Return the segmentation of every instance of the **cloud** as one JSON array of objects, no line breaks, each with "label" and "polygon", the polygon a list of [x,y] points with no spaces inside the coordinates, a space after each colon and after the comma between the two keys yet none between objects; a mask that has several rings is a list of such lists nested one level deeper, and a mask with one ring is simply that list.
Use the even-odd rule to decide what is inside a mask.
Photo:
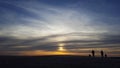
[{"label": "cloud", "polygon": [[[100,36],[103,38],[99,39],[93,39],[95,40],[89,39],[90,40],[86,39],[82,40],[81,39],[77,40],[79,39],[76,40],[75,38],[74,39],[70,39],[59,41],[57,41],[53,40],[53,42],[52,39],[56,39],[54,38],[65,36],[63,37],[68,37],[68,38],[72,36],[74,37],[77,36],[80,37],[80,36],[82,37],[83,35],[88,36],[96,36],[94,35],[86,34],[80,35],[81,33],[80,34],[78,33],[74,34],[76,33],[67,33],[69,34],[64,34],[54,35],[46,36],[41,38],[33,39],[18,39],[11,37],[13,38],[9,37],[1,37],[0,40],[4,42],[2,42],[0,43],[1,47],[0,46],[0,50],[6,52],[4,51],[8,52],[6,51],[13,51],[11,52],[15,51],[17,53],[18,51],[18,53],[22,51],[29,51],[31,52],[33,50],[37,50],[52,51],[57,51],[59,47],[59,44],[62,43],[64,44],[64,49],[65,47],[66,51],[73,53],[86,53],[86,54],[90,52],[91,49],[98,50],[103,50],[107,51],[107,52],[112,54],[112,52],[119,52],[119,44],[120,46],[119,37],[118,39],[119,35],[118,36],[114,35],[110,35],[108,36],[106,35],[102,36],[104,35]],[[50,38],[51,40],[49,40]]]},{"label": "cloud", "polygon": [[[7,5],[8,4],[12,7],[14,7],[15,8],[11,11],[7,8],[9,12],[4,12],[8,14],[4,15],[4,19],[5,17],[9,17],[7,18],[8,20],[4,22],[7,23],[11,23],[8,27],[3,27],[3,28],[0,33],[2,34],[0,35],[6,35],[14,36],[20,38],[34,38],[47,35],[56,34],[66,33],[75,32],[86,32],[90,33],[91,32],[95,33],[99,32],[103,33],[108,31],[104,28],[105,27],[99,26],[93,23],[94,20],[93,19],[92,20],[93,16],[89,16],[82,12],[74,9],[74,10],[69,8],[57,7],[56,5],[56,7],[39,3],[35,2],[28,2],[27,4],[21,1],[19,5],[17,2],[13,3],[9,2],[4,3]],[[18,8],[22,10],[23,12],[16,10],[16,8]],[[36,15],[36,17],[32,16],[28,16],[32,14],[32,15]],[[30,14],[25,14],[24,12],[28,12]],[[18,16],[22,14],[24,16]],[[13,23],[11,22],[15,22],[15,24],[11,24]],[[59,11],[60,10],[62,11]],[[12,16],[14,17],[11,17]],[[12,18],[14,19],[11,19]],[[13,21],[10,21],[11,20]]]}]

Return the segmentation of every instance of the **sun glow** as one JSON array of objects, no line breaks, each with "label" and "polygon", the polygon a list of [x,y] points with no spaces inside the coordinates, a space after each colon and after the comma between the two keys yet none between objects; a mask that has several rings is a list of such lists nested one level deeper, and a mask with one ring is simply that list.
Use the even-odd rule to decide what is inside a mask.
[{"label": "sun glow", "polygon": [[60,43],[58,46],[58,51],[66,51],[66,49],[64,47],[65,44],[64,43]]},{"label": "sun glow", "polygon": [[23,56],[38,56],[51,55],[77,55],[75,53],[64,51],[49,51],[39,50],[36,50],[32,51],[22,51],[16,54]]},{"label": "sun glow", "polygon": [[55,40],[59,42],[67,40],[66,39],[66,37],[56,37]]}]

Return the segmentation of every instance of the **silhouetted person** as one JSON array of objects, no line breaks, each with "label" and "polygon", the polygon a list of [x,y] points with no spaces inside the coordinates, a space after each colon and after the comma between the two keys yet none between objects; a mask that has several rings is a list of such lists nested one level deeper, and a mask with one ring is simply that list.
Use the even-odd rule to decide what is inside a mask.
[{"label": "silhouetted person", "polygon": [[102,49],[101,51],[100,54],[101,52],[101,57],[104,57],[104,53]]},{"label": "silhouetted person", "polygon": [[96,51],[92,50],[92,56],[95,57],[95,52]]},{"label": "silhouetted person", "polygon": [[91,57],[91,54],[89,54],[89,57]]},{"label": "silhouetted person", "polygon": [[105,58],[107,58],[107,54],[105,54]]}]

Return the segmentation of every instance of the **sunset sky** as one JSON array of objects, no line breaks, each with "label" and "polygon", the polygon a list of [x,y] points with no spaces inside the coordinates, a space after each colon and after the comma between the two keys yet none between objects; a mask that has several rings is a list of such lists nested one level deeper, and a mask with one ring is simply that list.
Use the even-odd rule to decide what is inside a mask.
[{"label": "sunset sky", "polygon": [[120,57],[120,0],[0,0],[0,55],[26,55],[30,56],[43,55],[75,55],[88,56],[89,53],[90,55],[91,50],[95,50],[96,51],[96,55],[99,56],[99,51],[104,50],[108,55],[109,56],[115,56]]}]

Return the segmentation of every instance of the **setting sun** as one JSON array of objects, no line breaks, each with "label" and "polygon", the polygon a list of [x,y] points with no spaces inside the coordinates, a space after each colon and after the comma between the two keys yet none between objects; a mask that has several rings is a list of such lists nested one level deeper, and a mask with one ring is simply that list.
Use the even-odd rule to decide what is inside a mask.
[{"label": "setting sun", "polygon": [[62,47],[59,47],[58,50],[60,51],[64,51],[66,50]]},{"label": "setting sun", "polygon": [[64,47],[65,44],[64,43],[60,43],[59,45],[58,43],[58,51],[66,51]]}]

